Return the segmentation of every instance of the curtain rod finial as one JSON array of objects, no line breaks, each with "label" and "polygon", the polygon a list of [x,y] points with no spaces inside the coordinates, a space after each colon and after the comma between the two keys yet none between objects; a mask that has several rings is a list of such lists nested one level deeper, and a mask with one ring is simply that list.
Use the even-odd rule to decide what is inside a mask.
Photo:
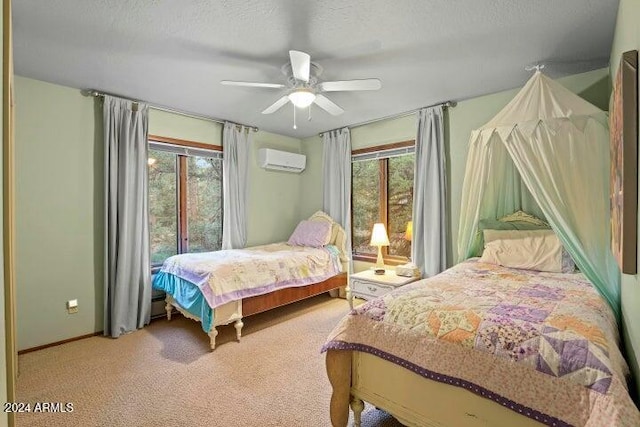
[{"label": "curtain rod finial", "polygon": [[100,94],[97,90],[91,89],[83,89],[80,91],[83,96],[91,97],[95,97],[100,96]]}]

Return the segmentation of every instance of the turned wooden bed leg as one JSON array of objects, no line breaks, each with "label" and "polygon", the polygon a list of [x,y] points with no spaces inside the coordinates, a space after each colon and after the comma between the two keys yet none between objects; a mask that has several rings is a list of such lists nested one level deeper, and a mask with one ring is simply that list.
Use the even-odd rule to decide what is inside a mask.
[{"label": "turned wooden bed leg", "polygon": [[242,321],[242,319],[238,319],[237,321],[236,319],[234,326],[236,330],[237,341],[239,342],[241,338],[241,332],[244,325]]},{"label": "turned wooden bed leg", "polygon": [[344,350],[328,350],[326,353],[326,369],[328,377],[332,387],[332,392],[330,404],[330,416],[332,427],[346,427],[348,422],[349,414],[351,375],[352,352]]},{"label": "turned wooden bed leg", "polygon": [[361,399],[354,397],[353,397],[350,404],[352,410],[354,415],[354,427],[361,427],[361,415],[364,409],[364,403]]},{"label": "turned wooden bed leg", "polygon": [[168,301],[165,306],[165,310],[167,314],[167,320],[170,321],[171,319],[173,307]]},{"label": "turned wooden bed leg", "polygon": [[210,346],[212,351],[215,350],[216,340],[218,333],[217,329],[214,327],[212,327],[212,328],[208,335],[209,335],[210,339]]}]

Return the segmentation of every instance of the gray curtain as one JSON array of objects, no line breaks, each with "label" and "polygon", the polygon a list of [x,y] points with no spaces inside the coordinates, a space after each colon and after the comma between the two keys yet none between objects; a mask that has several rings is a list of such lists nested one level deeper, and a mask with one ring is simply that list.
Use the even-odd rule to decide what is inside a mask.
[{"label": "gray curtain", "polygon": [[151,302],[151,284],[148,218],[147,138],[148,134],[148,109],[147,105],[117,98],[105,96],[103,105],[105,156],[105,234],[105,292],[104,335],[115,337],[142,327],[150,322]]},{"label": "gray curtain", "polygon": [[350,132],[348,128],[323,133],[323,210],[345,229],[347,238],[346,250],[349,261],[349,269],[353,271],[351,252],[351,149]]},{"label": "gray curtain", "polygon": [[416,139],[413,202],[413,219],[412,260],[421,270],[423,274],[430,277],[437,274],[446,269],[447,263],[446,231],[447,227],[446,216],[446,178],[444,146],[443,113],[443,106],[420,109]]},{"label": "gray curtain", "polygon": [[223,222],[222,249],[236,249],[245,247],[247,240],[247,220],[248,178],[249,156],[252,137],[250,129],[225,121],[223,132]]}]

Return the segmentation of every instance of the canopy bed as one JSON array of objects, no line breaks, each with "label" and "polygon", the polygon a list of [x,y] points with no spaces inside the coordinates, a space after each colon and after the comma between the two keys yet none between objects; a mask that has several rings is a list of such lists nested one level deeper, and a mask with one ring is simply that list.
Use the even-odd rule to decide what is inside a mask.
[{"label": "canopy bed", "polygon": [[210,336],[210,348],[214,350],[218,326],[234,323],[238,341],[240,340],[244,317],[345,286],[347,282],[346,273],[345,231],[324,212],[318,212],[300,223],[288,242],[270,244],[243,249],[224,250],[213,252],[176,255],[167,259],[153,280],[153,287],[166,293],[166,310],[169,321],[174,308],[188,318],[201,322],[203,331]]},{"label": "canopy bed", "polygon": [[608,196],[609,140],[606,114],[537,71],[516,97],[492,121],[471,135],[463,192],[458,249],[459,264],[436,276],[414,283],[357,307],[336,326],[325,344],[327,372],[333,388],[330,411],[333,426],[346,426],[350,404],[358,427],[364,400],[386,411],[408,426],[497,426],[640,425],[640,414],[627,392],[628,367],[618,347],[619,271],[609,248],[609,213]]}]

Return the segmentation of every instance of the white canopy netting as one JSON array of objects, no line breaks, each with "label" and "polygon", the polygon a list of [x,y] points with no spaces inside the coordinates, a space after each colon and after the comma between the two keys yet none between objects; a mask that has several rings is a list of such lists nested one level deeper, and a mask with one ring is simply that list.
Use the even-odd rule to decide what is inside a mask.
[{"label": "white canopy netting", "polygon": [[537,71],[513,100],[488,123],[471,134],[463,188],[458,245],[458,261],[475,255],[479,219],[498,219],[519,209],[546,219],[581,271],[596,287],[613,308],[616,316],[620,316],[620,272],[610,248],[609,167],[609,135],[607,114],[554,81]]}]

